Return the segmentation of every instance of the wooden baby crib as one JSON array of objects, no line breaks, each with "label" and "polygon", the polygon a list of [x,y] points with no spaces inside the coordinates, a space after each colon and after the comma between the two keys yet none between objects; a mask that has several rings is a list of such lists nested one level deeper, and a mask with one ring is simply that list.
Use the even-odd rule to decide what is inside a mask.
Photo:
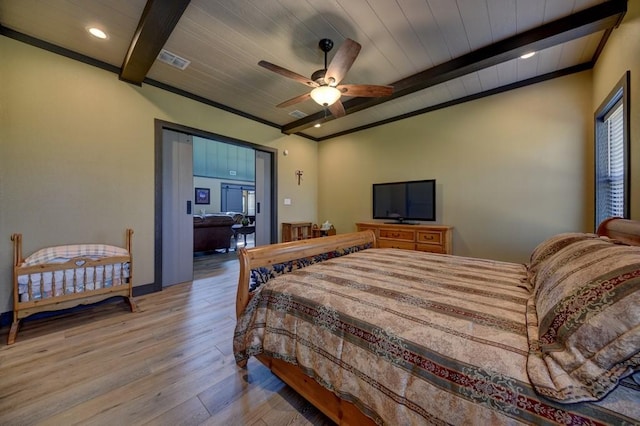
[{"label": "wooden baby crib", "polygon": [[49,247],[41,249],[26,258],[22,254],[22,235],[18,233],[11,235],[14,247],[13,290],[13,321],[8,337],[7,345],[14,344],[21,320],[32,314],[48,311],[54,311],[97,302],[116,296],[121,296],[126,299],[132,312],[138,310],[132,296],[133,272],[133,260],[131,252],[132,229],[127,229],[125,247],[119,247],[102,244],[81,244]]}]

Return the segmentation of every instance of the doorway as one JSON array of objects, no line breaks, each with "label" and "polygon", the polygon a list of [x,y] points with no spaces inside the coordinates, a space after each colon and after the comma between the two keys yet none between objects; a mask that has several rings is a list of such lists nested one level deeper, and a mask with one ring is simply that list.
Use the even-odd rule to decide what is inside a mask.
[{"label": "doorway", "polygon": [[[193,279],[193,220],[194,208],[193,173],[190,177],[190,190],[177,190],[176,187],[186,188],[187,174],[186,170],[193,169],[193,157],[178,149],[176,145],[183,148],[194,137],[205,138],[255,150],[256,162],[255,197],[256,215],[255,213],[256,229],[260,229],[260,236],[255,236],[255,245],[273,243],[277,238],[277,230],[275,221],[277,217],[276,188],[277,150],[259,145],[167,122],[156,120],[155,127],[156,146],[155,151],[155,240],[154,291],[160,291],[165,286]],[[191,271],[187,274],[175,274],[164,266],[169,265],[183,271]],[[183,222],[190,223],[188,227],[179,224]],[[176,150],[181,153],[174,156]],[[193,154],[193,143],[190,150]],[[191,256],[186,256],[187,251]],[[177,166],[176,161],[181,165]]]}]

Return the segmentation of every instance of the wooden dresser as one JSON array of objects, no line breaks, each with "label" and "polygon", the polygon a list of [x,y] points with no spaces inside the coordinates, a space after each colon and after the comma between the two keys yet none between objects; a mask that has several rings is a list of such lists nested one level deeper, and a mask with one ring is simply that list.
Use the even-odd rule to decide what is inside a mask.
[{"label": "wooden dresser", "polygon": [[438,225],[421,225],[387,224],[380,222],[363,222],[356,224],[358,231],[370,229],[374,231],[380,248],[398,248],[448,254],[452,254],[452,226]]}]

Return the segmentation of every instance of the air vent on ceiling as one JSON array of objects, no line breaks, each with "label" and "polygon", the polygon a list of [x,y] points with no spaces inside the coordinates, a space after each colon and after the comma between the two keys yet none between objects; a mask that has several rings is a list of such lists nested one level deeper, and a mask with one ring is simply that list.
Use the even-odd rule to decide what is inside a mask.
[{"label": "air vent on ceiling", "polygon": [[190,63],[190,61],[172,53],[164,49],[162,49],[157,58],[160,61],[167,64],[177,68],[183,71]]},{"label": "air vent on ceiling", "polygon": [[288,114],[296,118],[303,118],[309,115],[303,112],[298,110],[295,110],[291,112]]}]

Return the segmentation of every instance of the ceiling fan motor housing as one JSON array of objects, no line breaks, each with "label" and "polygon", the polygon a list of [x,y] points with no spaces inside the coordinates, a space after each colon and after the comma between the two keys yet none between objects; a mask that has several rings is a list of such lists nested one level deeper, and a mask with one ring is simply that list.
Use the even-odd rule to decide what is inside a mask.
[{"label": "ceiling fan motor housing", "polygon": [[314,81],[320,85],[325,85],[329,83],[325,82],[324,78],[326,74],[326,69],[322,69],[315,71],[311,76],[311,80]]}]

